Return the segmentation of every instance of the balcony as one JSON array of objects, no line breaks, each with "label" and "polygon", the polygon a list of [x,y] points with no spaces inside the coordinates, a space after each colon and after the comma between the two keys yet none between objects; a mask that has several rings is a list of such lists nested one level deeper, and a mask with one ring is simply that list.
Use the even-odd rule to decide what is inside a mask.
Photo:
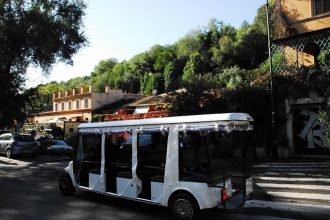
[{"label": "balcony", "polygon": [[92,91],[92,86],[90,85],[88,86],[84,86],[77,88],[71,89],[64,91],[57,92],[53,93],[53,99],[57,99],[62,98],[69,97],[73,96],[78,95],[89,93],[93,92]]}]

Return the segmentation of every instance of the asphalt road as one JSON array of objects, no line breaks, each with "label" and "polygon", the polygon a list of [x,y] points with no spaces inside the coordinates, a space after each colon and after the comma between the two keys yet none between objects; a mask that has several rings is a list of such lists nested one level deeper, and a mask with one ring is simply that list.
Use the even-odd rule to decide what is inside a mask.
[{"label": "asphalt road", "polygon": [[[171,219],[166,208],[129,201],[122,199],[110,198],[106,196],[87,192],[77,191],[74,196],[68,197],[62,195],[58,189],[58,179],[68,161],[58,157],[48,158],[39,156],[33,159],[23,158],[16,160],[9,160],[0,156],[0,220],[17,220],[21,219],[28,220],[44,219],[57,220],[77,219],[81,220],[102,219],[112,220],[123,219]],[[298,216],[294,215],[287,215],[287,213],[272,213],[266,210],[253,210],[245,211],[243,209],[235,211],[224,212],[220,210],[212,210],[202,213],[202,218],[210,220],[215,219],[269,219],[273,220],[288,219],[302,219]]]}]

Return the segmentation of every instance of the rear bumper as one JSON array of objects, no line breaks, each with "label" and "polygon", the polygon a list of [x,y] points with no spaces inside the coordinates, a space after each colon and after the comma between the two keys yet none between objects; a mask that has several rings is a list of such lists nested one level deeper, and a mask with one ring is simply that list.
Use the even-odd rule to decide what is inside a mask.
[{"label": "rear bumper", "polygon": [[14,155],[22,155],[35,154],[35,150],[34,149],[30,149],[16,148],[12,148],[11,150],[11,154]]}]

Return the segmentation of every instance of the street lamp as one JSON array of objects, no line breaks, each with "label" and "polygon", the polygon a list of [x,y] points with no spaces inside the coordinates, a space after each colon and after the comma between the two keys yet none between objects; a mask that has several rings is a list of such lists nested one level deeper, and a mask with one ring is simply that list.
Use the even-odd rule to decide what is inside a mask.
[{"label": "street lamp", "polygon": [[154,96],[156,96],[158,91],[156,90],[158,89],[154,89],[154,74],[152,73],[148,73],[148,77],[149,76],[153,77],[151,78],[152,82],[152,89],[151,89],[153,97]]},{"label": "street lamp", "polygon": [[271,111],[272,129],[272,154],[275,149],[276,145],[276,141],[277,137],[276,138],[275,121],[275,111],[274,94],[274,90],[273,71],[272,58],[271,47],[270,32],[269,13],[269,2],[270,1],[266,0],[266,13],[267,27],[268,45],[269,64],[270,78],[270,85]]}]

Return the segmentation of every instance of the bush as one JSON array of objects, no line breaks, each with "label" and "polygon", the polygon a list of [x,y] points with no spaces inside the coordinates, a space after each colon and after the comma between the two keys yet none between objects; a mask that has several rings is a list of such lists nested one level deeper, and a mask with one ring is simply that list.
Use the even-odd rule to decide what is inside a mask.
[{"label": "bush", "polygon": [[248,85],[248,81],[246,80],[247,72],[245,69],[241,69],[237,66],[234,66],[232,67],[221,70],[223,71],[217,75],[217,80],[218,84],[222,87],[225,87],[230,89],[234,89],[240,87],[242,87]]},{"label": "bush", "polygon": [[320,121],[322,125],[325,129],[325,134],[324,147],[330,149],[330,90],[329,88],[327,94],[327,98],[326,108],[325,110],[320,112]]},{"label": "bush", "polygon": [[329,74],[330,72],[330,45],[329,48],[325,50],[321,51],[321,52],[318,57],[318,60],[321,67],[323,71],[324,71]]}]

